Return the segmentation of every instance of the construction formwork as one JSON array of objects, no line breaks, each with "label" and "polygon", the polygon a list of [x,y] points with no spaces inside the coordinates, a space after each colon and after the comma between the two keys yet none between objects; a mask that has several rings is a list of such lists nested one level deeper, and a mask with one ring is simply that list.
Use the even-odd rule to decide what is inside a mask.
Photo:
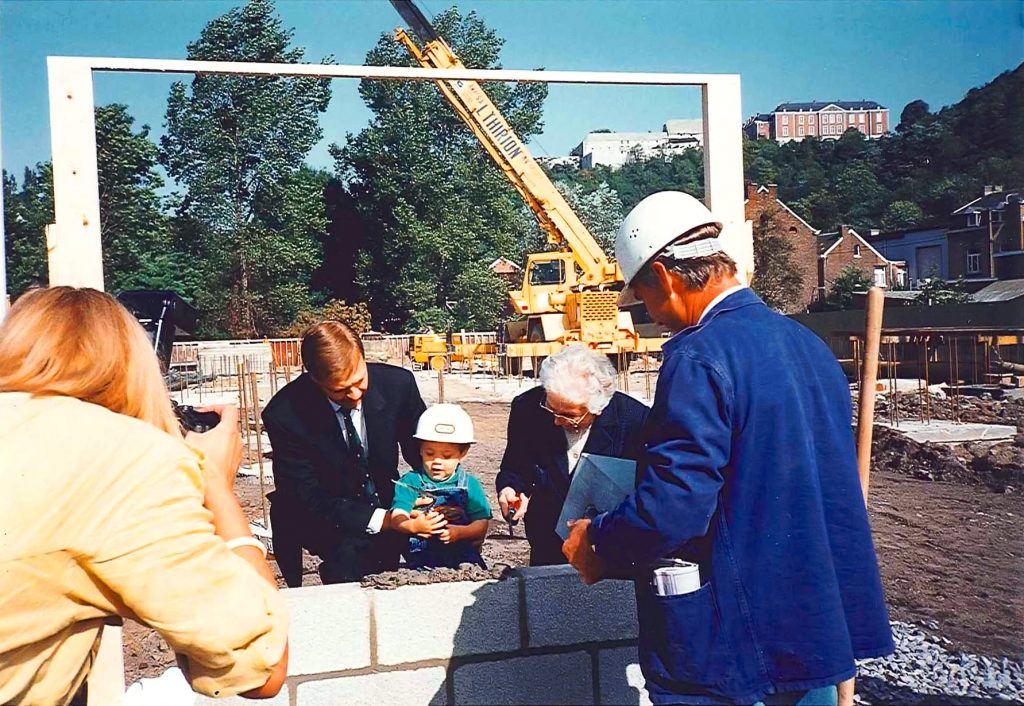
[{"label": "construction formwork", "polygon": [[[876,390],[889,398],[887,411],[890,423],[896,425],[912,416],[924,421],[931,421],[933,398],[938,393],[950,399],[954,422],[958,422],[962,396],[989,396],[997,399],[1010,390],[1024,388],[1024,327],[917,327],[913,328],[882,328]],[[865,351],[864,334],[854,332],[837,332],[828,338],[828,342],[846,373],[860,385]],[[901,400],[912,403],[901,405]]]}]

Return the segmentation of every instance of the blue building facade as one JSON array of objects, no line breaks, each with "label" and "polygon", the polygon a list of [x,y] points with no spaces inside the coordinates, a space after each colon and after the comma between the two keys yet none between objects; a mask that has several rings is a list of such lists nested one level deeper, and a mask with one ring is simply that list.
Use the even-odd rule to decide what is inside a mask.
[{"label": "blue building facade", "polygon": [[949,279],[948,237],[946,228],[929,227],[892,232],[873,236],[868,239],[872,246],[889,260],[902,261],[907,263],[908,283],[911,289],[918,289],[920,281],[933,277]]}]

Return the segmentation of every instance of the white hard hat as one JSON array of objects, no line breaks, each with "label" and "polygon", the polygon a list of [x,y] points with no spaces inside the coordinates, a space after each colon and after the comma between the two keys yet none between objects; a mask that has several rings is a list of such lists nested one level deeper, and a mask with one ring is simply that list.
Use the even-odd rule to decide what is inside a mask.
[{"label": "white hard hat", "polygon": [[470,444],[475,442],[473,424],[471,418],[460,406],[453,404],[437,404],[428,408],[419,419],[414,438],[423,441],[447,442],[457,444]]},{"label": "white hard hat", "polygon": [[[628,287],[641,269],[653,258],[661,253],[678,238],[688,232],[705,225],[714,224],[721,228],[721,224],[701,201],[686,193],[675,191],[664,191],[650,195],[638,203],[625,218],[618,231],[615,242],[615,256],[623,275],[627,290],[623,292],[624,298],[629,298]],[[675,254],[682,257],[697,257],[722,250],[715,240],[699,247],[689,247],[687,252]]]}]

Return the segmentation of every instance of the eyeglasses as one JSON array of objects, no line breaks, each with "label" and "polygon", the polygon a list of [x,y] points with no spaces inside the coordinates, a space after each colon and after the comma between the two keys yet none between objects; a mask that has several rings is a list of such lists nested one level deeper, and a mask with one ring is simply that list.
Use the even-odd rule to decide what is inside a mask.
[{"label": "eyeglasses", "polygon": [[554,418],[563,420],[572,426],[577,427],[590,415],[590,411],[584,412],[581,416],[574,418],[554,411],[542,402],[540,405],[541,408],[551,414]]}]

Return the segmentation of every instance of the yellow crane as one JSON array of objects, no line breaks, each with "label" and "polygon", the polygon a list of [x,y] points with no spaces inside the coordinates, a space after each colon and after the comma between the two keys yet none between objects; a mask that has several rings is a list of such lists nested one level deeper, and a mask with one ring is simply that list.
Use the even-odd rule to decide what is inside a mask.
[{"label": "yellow crane", "polygon": [[[525,319],[507,324],[508,357],[513,358],[549,355],[566,343],[580,341],[611,355],[661,347],[658,339],[639,340],[629,311],[619,311],[617,300],[623,277],[615,262],[611,261],[478,83],[465,80],[437,80],[437,87],[531,210],[548,238],[559,250],[528,255],[521,288],[509,292],[512,308]],[[396,37],[423,68],[460,69],[466,67],[411,0],[389,0],[423,44],[421,48],[405,29],[396,29]]]}]

